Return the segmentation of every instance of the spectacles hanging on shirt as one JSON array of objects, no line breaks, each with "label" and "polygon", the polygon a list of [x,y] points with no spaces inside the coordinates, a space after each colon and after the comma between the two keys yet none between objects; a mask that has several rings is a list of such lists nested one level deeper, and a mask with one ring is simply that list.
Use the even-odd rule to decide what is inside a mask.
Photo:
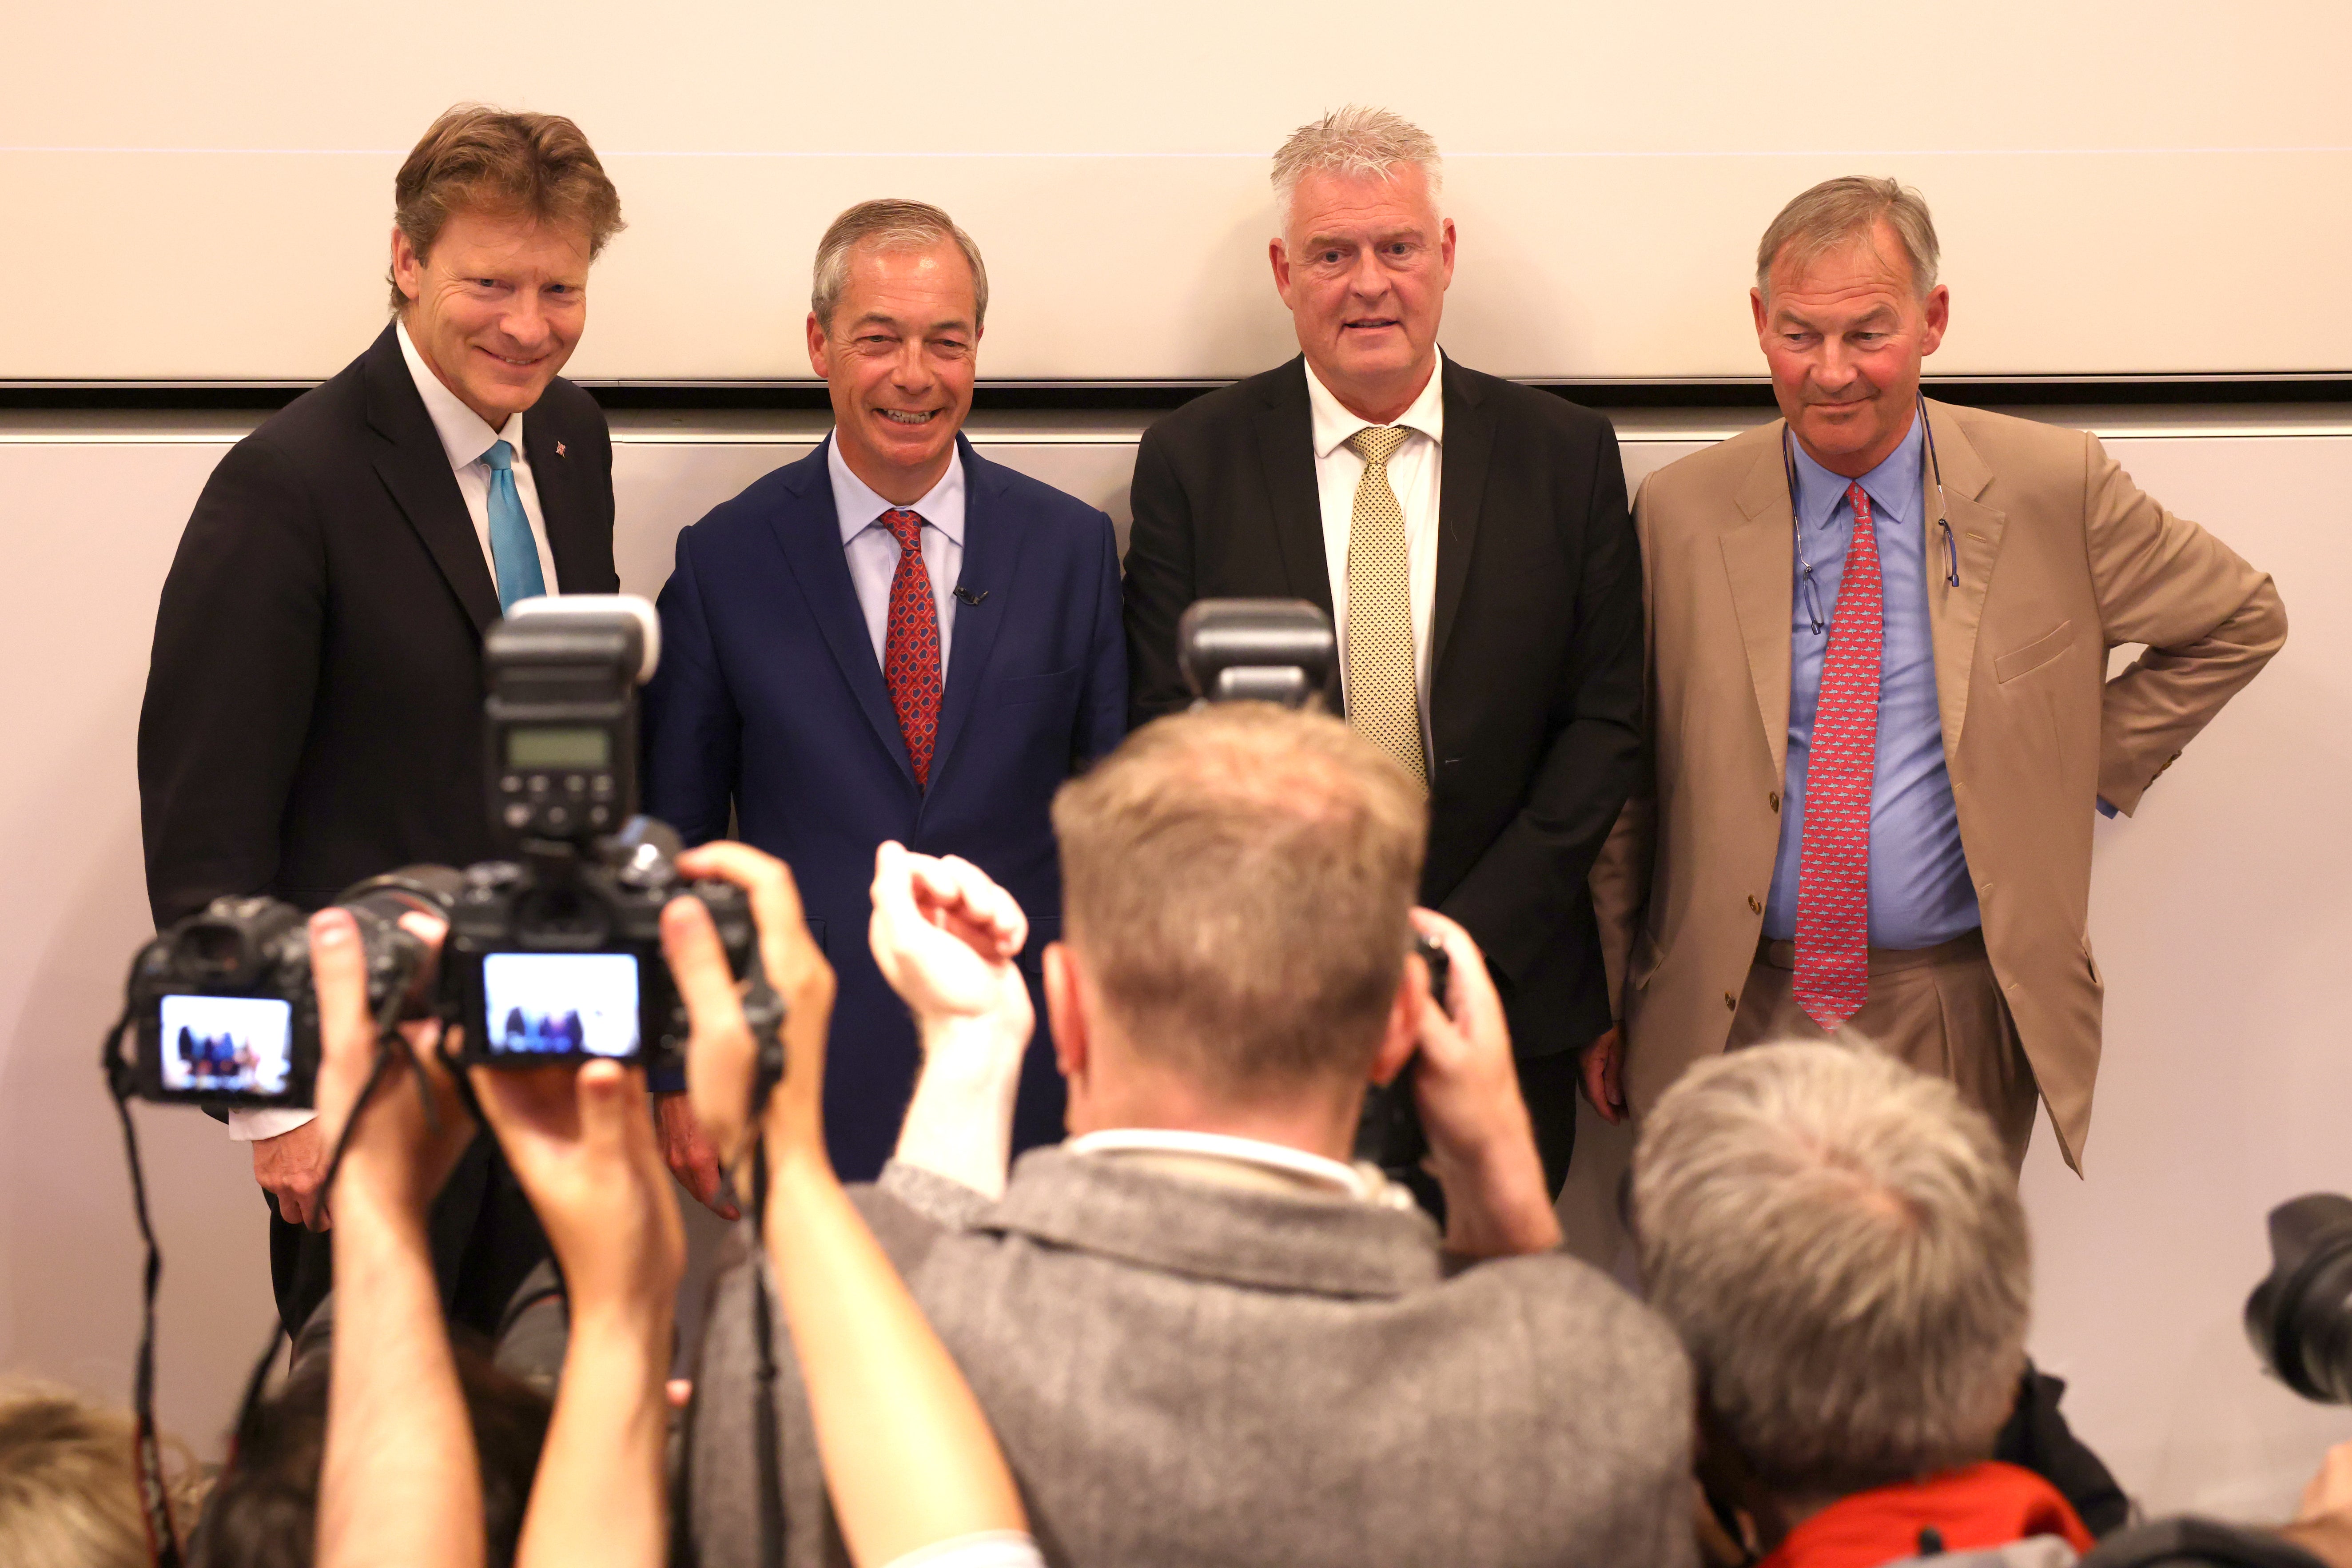
[{"label": "spectacles hanging on shirt", "polygon": [[[1800,590],[1813,635],[1825,633],[1828,623],[1822,604],[1814,570],[1805,552],[1793,434],[1784,423],[1783,435],[1784,465],[1795,530]],[[1937,522],[1947,560],[1946,581],[1950,587],[1960,584],[1956,539],[1948,521],[1948,508],[1933,431],[1922,394],[1918,399],[1918,415],[1937,499]]]}]

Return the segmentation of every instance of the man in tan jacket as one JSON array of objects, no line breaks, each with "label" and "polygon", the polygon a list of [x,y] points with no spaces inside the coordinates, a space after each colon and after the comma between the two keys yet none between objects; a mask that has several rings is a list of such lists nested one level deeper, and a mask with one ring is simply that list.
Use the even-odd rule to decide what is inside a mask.
[{"label": "man in tan jacket", "polygon": [[[1950,304],[1925,201],[1891,180],[1844,178],[1813,187],[1783,208],[1761,243],[1752,310],[1784,418],[1675,463],[1649,479],[1636,504],[1648,608],[1646,777],[1592,874],[1600,927],[1621,991],[1620,1024],[1586,1053],[1586,1090],[1611,1121],[1648,1109],[1687,1065],[1725,1048],[1852,1029],[1921,1069],[1948,1077],[1995,1121],[2013,1165],[2023,1159],[2039,1090],[2069,1164],[2079,1170],[2100,1049],[2102,982],[2085,936],[2094,810],[2132,812],[2147,786],[2284,643],[2285,614],[2268,576],[2140,491],[2090,435],[1922,398],[1919,368],[1942,340]],[[2106,679],[2109,649],[2147,645],[2128,669]]]}]

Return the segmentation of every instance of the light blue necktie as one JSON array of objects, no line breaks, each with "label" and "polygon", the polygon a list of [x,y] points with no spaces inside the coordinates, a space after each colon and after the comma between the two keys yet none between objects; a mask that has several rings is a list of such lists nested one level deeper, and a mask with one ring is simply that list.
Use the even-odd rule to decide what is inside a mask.
[{"label": "light blue necktie", "polygon": [[544,595],[546,589],[534,539],[512,474],[513,450],[509,441],[499,439],[481,458],[492,468],[488,510],[489,537],[502,615],[509,611],[519,600]]}]

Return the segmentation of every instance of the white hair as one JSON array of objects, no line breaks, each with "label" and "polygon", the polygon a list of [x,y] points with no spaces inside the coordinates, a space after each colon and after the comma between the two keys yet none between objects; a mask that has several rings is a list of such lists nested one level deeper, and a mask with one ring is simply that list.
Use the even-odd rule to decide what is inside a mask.
[{"label": "white hair", "polygon": [[1944,1080],[1920,1075],[1866,1046],[1805,1041],[1736,1050],[1694,1068],[1664,1096],[1641,1132],[1632,1173],[1634,1232],[1648,1302],[1677,1329],[1693,1361],[1706,1408],[1761,1482],[1786,1498],[1827,1500],[1989,1457],[2023,1370],[2032,1281],[2029,1237],[2018,1190],[1990,1123]]},{"label": "white hair", "polygon": [[1442,160],[1434,138],[1391,110],[1349,104],[1296,130],[1276,153],[1271,177],[1280,221],[1286,229],[1297,184],[1309,174],[1318,172],[1390,180],[1401,164],[1417,167],[1424,173],[1433,203],[1440,198],[1443,183]]}]

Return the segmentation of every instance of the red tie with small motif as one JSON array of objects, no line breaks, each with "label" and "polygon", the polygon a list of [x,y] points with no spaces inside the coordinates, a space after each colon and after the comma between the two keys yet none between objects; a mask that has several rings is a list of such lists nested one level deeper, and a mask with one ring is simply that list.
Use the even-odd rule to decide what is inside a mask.
[{"label": "red tie with small motif", "polygon": [[1804,1013],[1825,1030],[1834,1030],[1863,1007],[1868,994],[1868,894],[1869,837],[1883,636],[1882,581],[1869,498],[1857,482],[1845,492],[1853,512],[1853,529],[1825,657],[1810,752],[1801,854],[1794,996]]},{"label": "red tie with small motif", "polygon": [[909,510],[883,511],[879,520],[901,546],[901,555],[892,579],[884,647],[883,673],[919,788],[928,788],[941,699],[940,642],[936,602],[921,550],[922,518]]}]

